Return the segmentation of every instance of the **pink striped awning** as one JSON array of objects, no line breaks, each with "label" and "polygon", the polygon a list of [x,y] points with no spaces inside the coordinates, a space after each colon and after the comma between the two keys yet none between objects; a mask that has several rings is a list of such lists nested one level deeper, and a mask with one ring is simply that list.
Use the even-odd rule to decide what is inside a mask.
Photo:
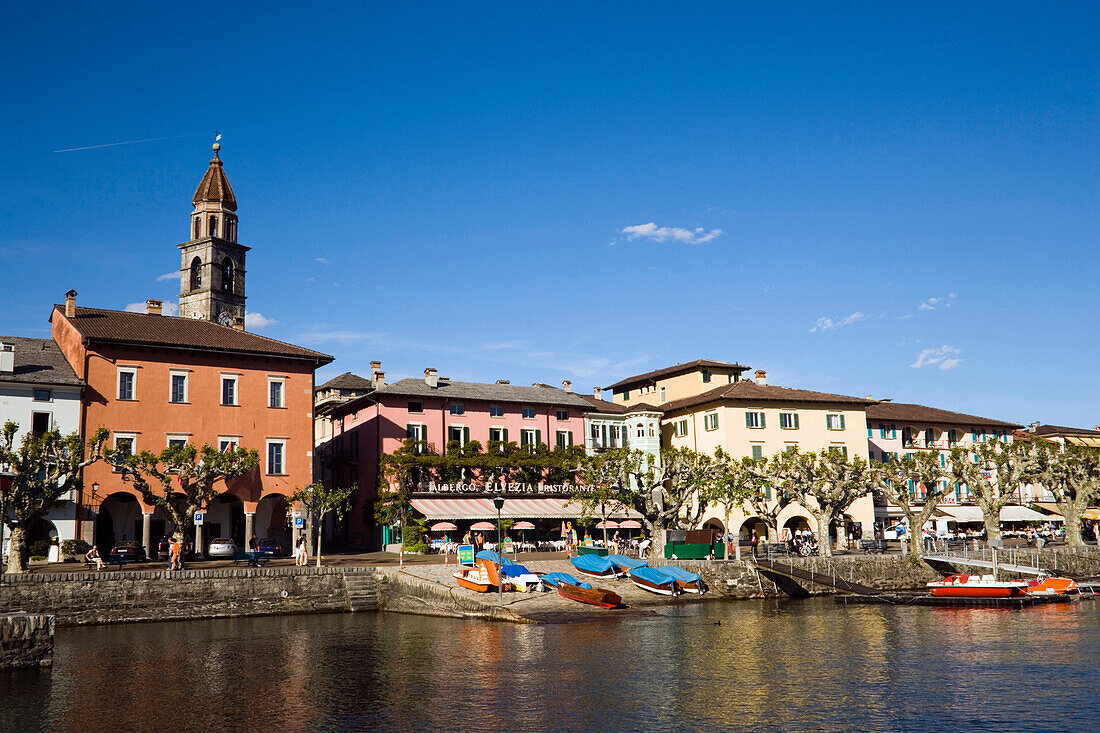
[{"label": "pink striped awning", "polygon": [[[468,498],[417,498],[410,501],[413,508],[430,520],[460,520],[495,519],[498,515],[490,498],[470,497]],[[581,505],[561,498],[507,498],[499,515],[503,518],[522,519],[574,519],[582,516]],[[628,516],[637,516],[636,512],[631,511]],[[614,516],[623,517],[622,512],[617,512]]]}]

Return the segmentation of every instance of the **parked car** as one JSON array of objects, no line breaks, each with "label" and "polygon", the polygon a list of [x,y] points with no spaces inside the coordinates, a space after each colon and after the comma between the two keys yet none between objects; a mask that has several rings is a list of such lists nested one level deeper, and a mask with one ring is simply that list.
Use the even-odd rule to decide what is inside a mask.
[{"label": "parked car", "polygon": [[258,548],[259,552],[274,557],[280,557],[284,555],[285,551],[282,545],[277,539],[271,538],[264,538],[259,541]]},{"label": "parked car", "polygon": [[211,557],[228,557],[232,558],[238,551],[237,545],[232,538],[216,538],[208,545],[207,555]]},{"label": "parked car", "polygon": [[137,541],[124,541],[116,544],[114,548],[110,551],[107,560],[109,564],[120,564],[143,562],[147,559],[145,550]]}]

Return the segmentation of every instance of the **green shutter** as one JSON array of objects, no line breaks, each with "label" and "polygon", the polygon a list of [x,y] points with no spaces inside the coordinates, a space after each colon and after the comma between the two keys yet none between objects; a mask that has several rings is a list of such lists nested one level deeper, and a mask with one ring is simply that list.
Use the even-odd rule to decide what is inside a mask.
[{"label": "green shutter", "polygon": [[573,439],[573,432],[568,430],[567,435],[567,446],[572,448],[574,444]]},{"label": "green shutter", "polygon": [[411,439],[415,437],[414,434],[414,425],[410,424],[407,424],[406,429],[406,435],[407,439]]},{"label": "green shutter", "polygon": [[536,430],[535,435],[535,445],[536,447],[542,444],[541,437],[541,432],[540,430]]},{"label": "green shutter", "polygon": [[846,429],[845,428],[845,417],[842,413],[839,416],[839,428],[842,430]]},{"label": "green shutter", "polygon": [[798,413],[794,413],[793,416],[793,427],[796,429],[800,428],[799,427],[799,418]]},{"label": "green shutter", "polygon": [[752,428],[752,412],[745,412],[746,428]]},{"label": "green shutter", "polygon": [[765,413],[760,411],[759,415],[760,423],[760,427],[762,428],[766,428],[765,419]]},{"label": "green shutter", "polygon": [[502,438],[503,442],[507,443],[508,441],[508,429],[504,428],[502,432]]},{"label": "green shutter", "polygon": [[469,427],[463,427],[463,445],[469,443],[470,437]]}]

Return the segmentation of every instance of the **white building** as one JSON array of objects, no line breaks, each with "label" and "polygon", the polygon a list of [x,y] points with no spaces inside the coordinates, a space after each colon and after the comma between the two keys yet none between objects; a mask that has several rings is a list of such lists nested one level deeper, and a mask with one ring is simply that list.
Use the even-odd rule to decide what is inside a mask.
[{"label": "white building", "polygon": [[[64,434],[80,431],[80,404],[83,385],[55,342],[46,338],[0,337],[0,426],[11,420],[20,426],[13,445],[17,447],[28,433],[38,435],[55,429]],[[76,538],[77,504],[70,497],[57,503],[48,516],[29,532],[28,541],[47,540],[57,536],[61,541]]]}]

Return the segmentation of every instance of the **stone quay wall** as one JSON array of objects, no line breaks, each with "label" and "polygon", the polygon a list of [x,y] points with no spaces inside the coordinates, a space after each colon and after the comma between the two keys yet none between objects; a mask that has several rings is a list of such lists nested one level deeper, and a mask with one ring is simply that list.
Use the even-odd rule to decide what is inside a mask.
[{"label": "stone quay wall", "polygon": [[38,615],[17,613],[0,615],[0,670],[51,666],[53,661],[54,631],[54,617],[49,615]]},{"label": "stone quay wall", "polygon": [[345,574],[373,578],[372,570],[359,568],[329,568],[288,567],[284,568],[238,568],[174,571],[84,572],[4,575],[0,589],[0,613],[52,614],[60,626],[264,615],[339,612],[351,611],[344,578]]}]

